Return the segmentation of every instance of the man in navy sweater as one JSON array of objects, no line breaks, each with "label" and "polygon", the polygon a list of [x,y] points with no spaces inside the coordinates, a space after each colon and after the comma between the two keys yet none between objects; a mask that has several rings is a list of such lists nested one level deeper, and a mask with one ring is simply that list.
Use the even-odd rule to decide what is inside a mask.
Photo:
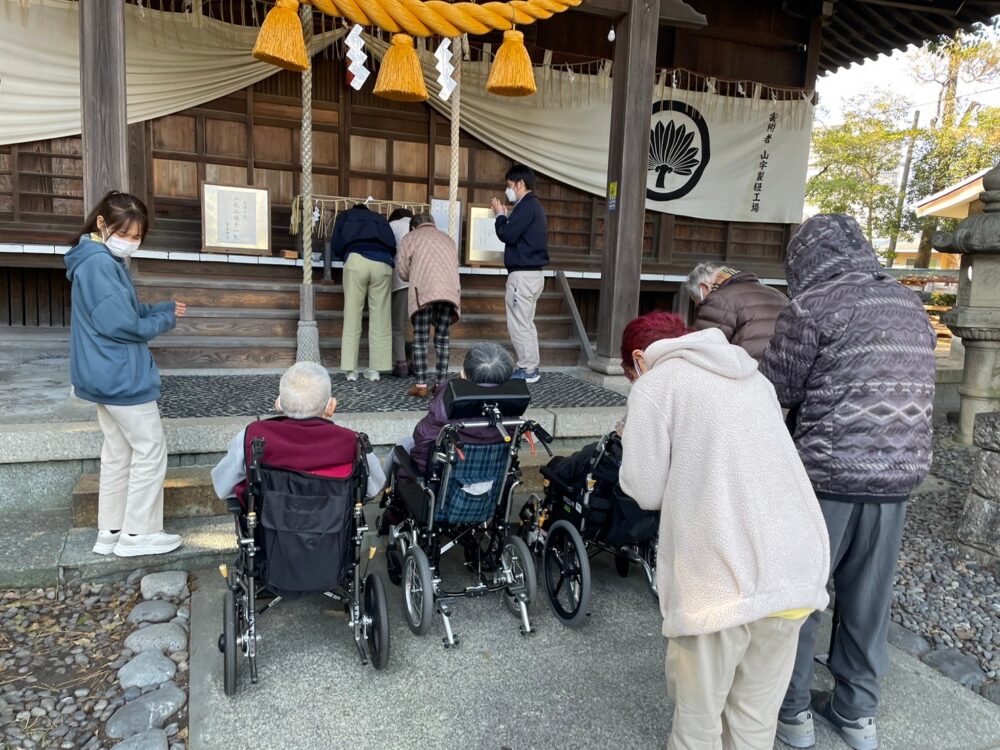
[{"label": "man in navy sweater", "polygon": [[506,173],[506,198],[513,206],[509,209],[495,196],[491,202],[495,215],[495,230],[498,238],[505,243],[504,260],[508,273],[505,298],[508,331],[517,356],[517,368],[512,377],[534,383],[540,380],[538,340],[534,319],[536,304],[543,290],[544,278],[542,270],[548,263],[546,216],[540,202],[533,192],[536,181],[535,173],[527,166],[515,164]]}]

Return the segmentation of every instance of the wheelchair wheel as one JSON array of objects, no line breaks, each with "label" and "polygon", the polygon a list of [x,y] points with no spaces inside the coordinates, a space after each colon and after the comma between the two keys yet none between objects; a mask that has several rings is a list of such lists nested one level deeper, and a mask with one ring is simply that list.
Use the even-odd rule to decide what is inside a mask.
[{"label": "wheelchair wheel", "polygon": [[434,597],[433,580],[427,556],[421,548],[415,545],[409,548],[403,560],[402,575],[402,588],[407,621],[412,632],[417,635],[424,635],[428,631],[433,614]]},{"label": "wheelchair wheel", "polygon": [[224,597],[223,608],[223,628],[222,643],[224,659],[224,690],[227,697],[236,694],[238,675],[237,647],[238,643],[236,602],[233,590],[227,590]]},{"label": "wheelchair wheel", "polygon": [[619,552],[615,552],[615,567],[616,571],[620,577],[625,578],[629,575],[631,567],[631,562],[626,554]]},{"label": "wheelchair wheel", "polygon": [[365,578],[363,604],[364,614],[370,618],[371,622],[366,638],[369,655],[372,664],[376,670],[383,670],[388,662],[390,650],[390,642],[388,616],[386,596],[382,578],[377,574],[371,573]]},{"label": "wheelchair wheel", "polygon": [[591,571],[586,547],[576,528],[564,520],[559,520],[549,530],[542,553],[542,569],[549,601],[555,615],[566,626],[575,627],[581,624],[587,616],[591,591]]},{"label": "wheelchair wheel", "polygon": [[648,566],[648,573],[643,565],[647,585],[652,597],[658,602],[659,600],[656,577],[657,543],[655,538],[645,544],[642,553]]},{"label": "wheelchair wheel", "polygon": [[[534,558],[524,541],[520,537],[513,535],[507,535],[504,540],[502,550],[502,561],[505,567],[509,567],[513,574],[514,580],[511,585],[524,587],[526,595],[526,606],[530,609],[537,596],[537,583]],[[513,614],[520,616],[520,609],[517,597],[511,594],[509,585],[503,592],[503,598],[506,605]]]},{"label": "wheelchair wheel", "polygon": [[386,553],[386,561],[387,573],[390,581],[393,585],[400,586],[402,579],[403,558],[402,554],[396,546],[391,546]]}]

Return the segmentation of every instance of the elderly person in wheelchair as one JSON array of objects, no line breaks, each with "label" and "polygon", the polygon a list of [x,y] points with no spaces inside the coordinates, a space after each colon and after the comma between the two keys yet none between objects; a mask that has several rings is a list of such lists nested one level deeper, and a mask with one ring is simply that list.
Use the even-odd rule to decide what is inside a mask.
[{"label": "elderly person in wheelchair", "polygon": [[[387,567],[391,582],[402,586],[406,616],[411,630],[419,636],[427,632],[435,610],[442,615],[446,647],[458,644],[450,624],[451,608],[458,597],[476,597],[500,590],[509,609],[521,619],[521,633],[532,632],[527,610],[535,598],[536,584],[533,558],[523,541],[511,532],[510,517],[513,488],[520,483],[518,452],[524,441],[536,436],[545,444],[552,439],[539,425],[523,417],[531,397],[525,382],[510,380],[514,370],[511,356],[495,342],[474,345],[464,360],[462,375],[439,388],[425,417],[417,424],[412,438],[395,447],[388,466],[389,480],[378,531],[389,536]],[[444,589],[440,573],[441,556],[457,545],[464,549],[466,565],[478,576],[477,584],[456,590]]]},{"label": "elderly person in wheelchair", "polygon": [[[224,656],[224,685],[227,696],[235,693],[238,685],[238,652],[248,658],[252,682],[257,682],[257,617],[285,597],[322,593],[343,604],[363,664],[370,660],[377,670],[386,667],[389,651],[388,615],[382,578],[373,572],[361,579],[362,539],[368,530],[362,504],[382,491],[385,481],[381,466],[372,453],[366,436],[329,421],[336,408],[328,372],[318,364],[303,362],[292,366],[282,375],[275,407],[283,416],[255,421],[233,437],[226,455],[211,473],[217,496],[228,501],[236,522],[237,554],[233,565],[219,567],[227,581],[219,646]],[[257,609],[257,600],[267,597],[272,601]]]}]

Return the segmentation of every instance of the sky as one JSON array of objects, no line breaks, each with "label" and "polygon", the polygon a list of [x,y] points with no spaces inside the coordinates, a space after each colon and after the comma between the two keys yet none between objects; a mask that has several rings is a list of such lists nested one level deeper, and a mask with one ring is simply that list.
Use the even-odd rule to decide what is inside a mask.
[{"label": "sky", "polygon": [[[921,113],[921,123],[926,124],[934,114],[939,88],[937,84],[921,84],[910,74],[905,51],[898,51],[889,56],[882,55],[876,60],[867,61],[822,77],[818,80],[819,106],[816,113],[817,121],[829,126],[842,122],[845,100],[874,87],[890,89],[904,94]],[[1000,106],[1000,78],[987,82],[969,83],[959,82],[958,97],[970,96],[959,101],[967,103],[970,97],[987,106]]]}]

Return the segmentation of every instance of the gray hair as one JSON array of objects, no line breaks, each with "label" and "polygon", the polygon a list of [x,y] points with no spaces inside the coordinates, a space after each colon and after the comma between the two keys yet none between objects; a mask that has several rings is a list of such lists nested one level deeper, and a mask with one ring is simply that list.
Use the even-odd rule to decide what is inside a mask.
[{"label": "gray hair", "polygon": [[411,230],[426,224],[435,224],[434,218],[429,212],[422,212],[415,215],[411,218],[410,225]]},{"label": "gray hair", "polygon": [[289,367],[281,377],[279,386],[280,408],[286,416],[296,419],[303,419],[322,415],[331,397],[331,382],[329,374],[321,365],[311,362],[300,362]]},{"label": "gray hair", "polygon": [[704,283],[711,287],[714,274],[720,269],[724,267],[724,264],[717,262],[701,262],[688,275],[684,285],[691,297],[697,301],[701,296],[700,285]]},{"label": "gray hair", "polygon": [[481,342],[473,345],[466,355],[463,364],[463,372],[469,381],[479,384],[500,384],[510,380],[514,370],[514,363],[509,353],[501,346],[494,342]]}]

